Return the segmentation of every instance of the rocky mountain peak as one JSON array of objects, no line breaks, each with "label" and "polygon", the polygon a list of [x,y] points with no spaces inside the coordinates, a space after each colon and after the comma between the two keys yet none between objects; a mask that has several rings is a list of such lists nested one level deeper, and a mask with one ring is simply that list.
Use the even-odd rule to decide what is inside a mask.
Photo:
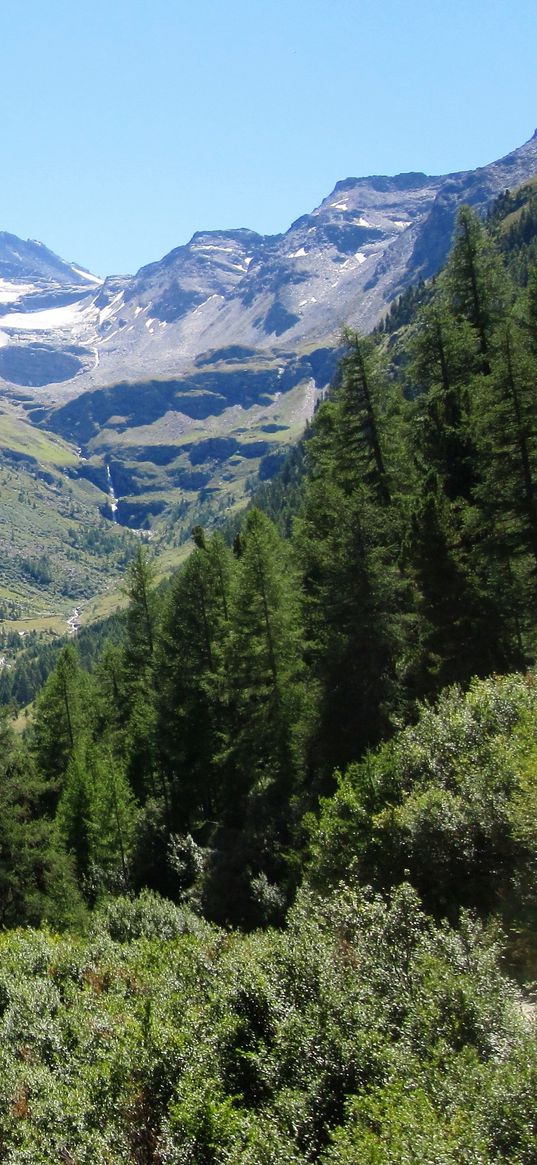
[{"label": "rocky mountain peak", "polygon": [[[39,385],[58,398],[145,377],[180,377],[196,367],[197,356],[238,346],[278,361],[309,349],[336,344],[344,323],[366,331],[378,322],[391,300],[413,281],[433,274],[448,252],[457,207],[464,201],[483,211],[497,195],[537,174],[537,137],[487,167],[432,177],[419,172],[344,178],[318,206],[296,220],[285,234],[266,237],[246,228],[197,231],[190,240],[131,276],[106,280],[102,286],[80,268],[65,263],[42,245],[0,234],[0,341],[0,374],[8,384]],[[47,349],[48,371],[63,367],[66,373],[54,381],[44,372],[36,378],[35,359],[29,374],[20,350],[36,344]],[[23,275],[29,279],[23,297],[8,284]],[[76,359],[65,362],[50,359],[50,351],[67,351]]]}]

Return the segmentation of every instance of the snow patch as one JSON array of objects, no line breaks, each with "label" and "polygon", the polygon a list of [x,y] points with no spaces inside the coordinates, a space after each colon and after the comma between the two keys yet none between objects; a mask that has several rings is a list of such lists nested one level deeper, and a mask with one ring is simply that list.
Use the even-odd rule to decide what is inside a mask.
[{"label": "snow patch", "polygon": [[365,217],[361,216],[356,220],[355,221],[355,225],[356,225],[367,228],[372,226],[371,225],[370,223]]},{"label": "snow patch", "polygon": [[334,203],[333,205],[333,209],[339,209],[345,211],[349,210],[348,209],[348,203],[343,201],[343,202]]},{"label": "snow patch", "polygon": [[230,253],[234,252],[235,248],[221,245],[211,244],[195,244],[193,247],[194,250],[205,250],[220,251]]},{"label": "snow patch", "polygon": [[81,277],[93,284],[99,286],[103,283],[102,279],[74,265],[72,265],[72,270]]},{"label": "snow patch", "polygon": [[306,257],[306,252],[303,246],[295,252],[289,254],[285,257],[292,259]]},{"label": "snow patch", "polygon": [[59,328],[70,328],[81,320],[81,312],[77,304],[27,313],[13,313],[0,318],[0,327],[8,331],[17,330],[29,332],[36,331],[44,331]]},{"label": "snow patch", "polygon": [[356,252],[354,257],[358,261],[359,265],[360,265],[366,261],[366,255],[362,252],[358,251],[359,252]]},{"label": "snow patch", "polygon": [[116,314],[120,304],[123,300],[123,292],[119,292],[110,302],[108,306],[99,312],[99,325],[109,319]]},{"label": "snow patch", "polygon": [[35,286],[30,284],[20,284],[7,280],[0,279],[0,303],[13,303],[23,295],[35,291]]},{"label": "snow patch", "polygon": [[215,292],[213,294],[195,308],[195,309],[192,313],[192,315],[198,314],[211,300],[221,298]]}]

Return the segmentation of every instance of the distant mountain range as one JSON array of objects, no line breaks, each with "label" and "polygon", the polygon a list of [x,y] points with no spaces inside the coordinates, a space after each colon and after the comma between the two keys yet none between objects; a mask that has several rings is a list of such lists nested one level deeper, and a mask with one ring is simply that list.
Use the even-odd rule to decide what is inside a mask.
[{"label": "distant mountain range", "polygon": [[77,443],[86,459],[80,469],[107,492],[106,465],[111,469],[119,497],[118,520],[134,526],[164,510],[169,489],[191,501],[201,495],[232,502],[237,481],[259,471],[270,473],[285,445],[296,438],[333,371],[341,329],[345,323],[367,332],[381,319],[389,303],[410,284],[437,271],[448,252],[457,207],[464,201],[482,211],[506,188],[513,189],[537,174],[537,136],[501,160],[476,170],[434,177],[417,173],[344,179],[316,209],[296,220],[284,235],[262,236],[245,229],[196,233],[191,241],[132,275],[101,279],[55,256],[43,244],[0,233],[0,393],[22,404],[29,419]]}]

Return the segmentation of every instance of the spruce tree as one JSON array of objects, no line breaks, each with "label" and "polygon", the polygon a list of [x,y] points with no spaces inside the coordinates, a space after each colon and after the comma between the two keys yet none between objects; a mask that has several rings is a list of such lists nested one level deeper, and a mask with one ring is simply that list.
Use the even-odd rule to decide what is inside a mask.
[{"label": "spruce tree", "polygon": [[508,302],[508,289],[501,263],[490,238],[474,211],[468,206],[462,206],[458,212],[452,249],[441,281],[445,286],[450,300],[451,310],[456,320],[466,320],[475,331],[480,355],[480,367],[483,374],[488,375],[491,369],[491,342],[494,329],[503,316]]},{"label": "spruce tree", "polygon": [[34,750],[38,767],[49,788],[51,809],[55,807],[71,758],[89,733],[91,720],[91,709],[88,678],[82,671],[76,649],[69,643],[61,652],[54,670],[49,677],[38,699],[33,729]]},{"label": "spruce tree", "polygon": [[397,674],[407,653],[410,590],[401,568],[403,530],[397,471],[407,478],[398,454],[400,435],[389,414],[389,386],[381,378],[373,351],[357,337],[348,333],[346,352],[331,400],[319,409],[307,447],[309,474],[294,532],[303,576],[303,597],[307,652],[318,694],[318,720],[312,743],[312,763],[324,786],[334,767],[348,763],[389,730],[391,716],[399,709],[402,688]]},{"label": "spruce tree", "polygon": [[537,597],[537,409],[535,398],[537,364],[527,346],[524,334],[511,317],[495,332],[493,371],[478,388],[474,423],[481,481],[475,493],[481,516],[481,525],[487,536],[486,549],[489,574],[495,572],[503,599],[504,617],[514,633],[519,651],[525,641],[531,657],[535,638],[533,628]]},{"label": "spruce tree", "polygon": [[225,752],[228,783],[222,808],[230,816],[240,813],[243,796],[258,786],[274,791],[277,797],[290,795],[302,761],[296,733],[301,719],[302,684],[301,632],[297,577],[289,552],[270,520],[257,509],[249,512],[242,530],[241,551],[232,592],[230,629],[225,648],[223,680],[227,694],[229,719]]},{"label": "spruce tree", "polygon": [[82,910],[71,863],[58,842],[50,810],[50,788],[36,768],[31,755],[16,737],[6,709],[0,709],[0,924],[4,927],[38,925],[46,917],[52,925],[62,926],[68,923],[77,926],[82,920]]},{"label": "spruce tree", "polygon": [[123,652],[123,675],[120,682],[121,701],[125,726],[125,752],[128,780],[137,797],[142,800],[150,793],[155,783],[156,748],[155,735],[156,716],[154,694],[154,659],[158,620],[158,603],[155,591],[155,567],[145,548],[140,546],[129,570],[126,592],[129,599],[126,634]]},{"label": "spruce tree", "polygon": [[248,925],[277,920],[285,902],[286,888],[294,878],[288,855],[294,844],[295,798],[300,794],[303,771],[303,741],[307,720],[303,671],[298,583],[290,552],[269,519],[255,508],[248,514],[241,532],[240,551],[231,593],[229,632],[225,642],[221,680],[225,712],[218,759],[217,827],[211,838],[212,855],[202,888],[205,908],[212,918]]},{"label": "spruce tree", "polygon": [[487,557],[488,527],[479,504],[482,481],[476,421],[484,394],[489,393],[494,361],[495,329],[508,298],[507,285],[497,257],[478,219],[469,208],[462,208],[458,219],[453,250],[444,273],[438,279],[430,304],[421,312],[409,336],[407,381],[415,401],[411,440],[418,479],[410,533],[410,557],[421,597],[422,692],[506,665],[509,659],[509,633],[505,623],[502,589]]},{"label": "spruce tree", "polygon": [[155,643],[157,615],[157,605],[154,588],[155,576],[155,567],[144,547],[139,546],[129,569],[126,591],[129,601],[127,616],[127,631],[125,645],[125,659],[127,675],[131,684],[136,686],[152,661]]},{"label": "spruce tree", "polygon": [[227,632],[233,559],[221,536],[216,533],[210,540],[197,528],[196,547],[185,565],[176,575],[165,604],[157,648],[157,670],[159,678],[157,704],[157,730],[159,761],[171,802],[171,825],[180,832],[192,830],[215,815],[215,758],[221,729],[221,698],[219,683],[224,643]]}]

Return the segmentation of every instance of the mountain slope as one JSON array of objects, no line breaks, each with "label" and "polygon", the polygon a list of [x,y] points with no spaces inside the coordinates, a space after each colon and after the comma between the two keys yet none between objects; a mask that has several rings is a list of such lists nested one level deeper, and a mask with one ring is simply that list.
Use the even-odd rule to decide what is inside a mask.
[{"label": "mountain slope", "polygon": [[[516,187],[537,173],[537,141],[535,137],[502,159],[478,170],[433,177],[420,174],[345,179],[316,209],[297,220],[283,236],[262,236],[247,230],[202,232],[132,277],[110,278],[91,295],[91,277],[65,264],[65,273],[54,267],[62,263],[36,244],[24,244],[42,251],[56,277],[61,275],[64,298],[39,295],[4,303],[0,316],[0,372],[6,386],[47,387],[46,399],[58,403],[67,397],[124,380],[176,377],[191,369],[201,354],[239,344],[279,359],[289,353],[335,344],[344,322],[365,331],[376,325],[390,301],[409,284],[438,270],[448,251],[456,208],[464,201],[481,210],[507,188]],[[39,347],[42,371],[36,382],[34,357],[29,371],[22,354]],[[5,275],[4,296],[12,294]],[[77,361],[65,366],[60,357]]]},{"label": "mountain slope", "polygon": [[297,440],[335,369],[341,328],[345,323],[366,332],[381,318],[395,295],[439,268],[449,248],[456,209],[465,201],[484,211],[498,195],[532,179],[537,173],[537,136],[499,161],[475,171],[432,177],[421,174],[345,179],[316,209],[298,219],[284,235],[262,236],[246,229],[196,233],[190,242],[130,276],[109,277],[102,283],[76,265],[67,264],[39,244],[0,234],[0,397],[24,410],[28,420],[78,447],[78,460],[68,473],[95,490],[94,505],[112,517],[108,491],[115,490],[118,523],[136,528],[161,527],[165,537],[179,543],[194,521],[208,521],[243,504],[253,481],[271,478],[290,445]]}]

